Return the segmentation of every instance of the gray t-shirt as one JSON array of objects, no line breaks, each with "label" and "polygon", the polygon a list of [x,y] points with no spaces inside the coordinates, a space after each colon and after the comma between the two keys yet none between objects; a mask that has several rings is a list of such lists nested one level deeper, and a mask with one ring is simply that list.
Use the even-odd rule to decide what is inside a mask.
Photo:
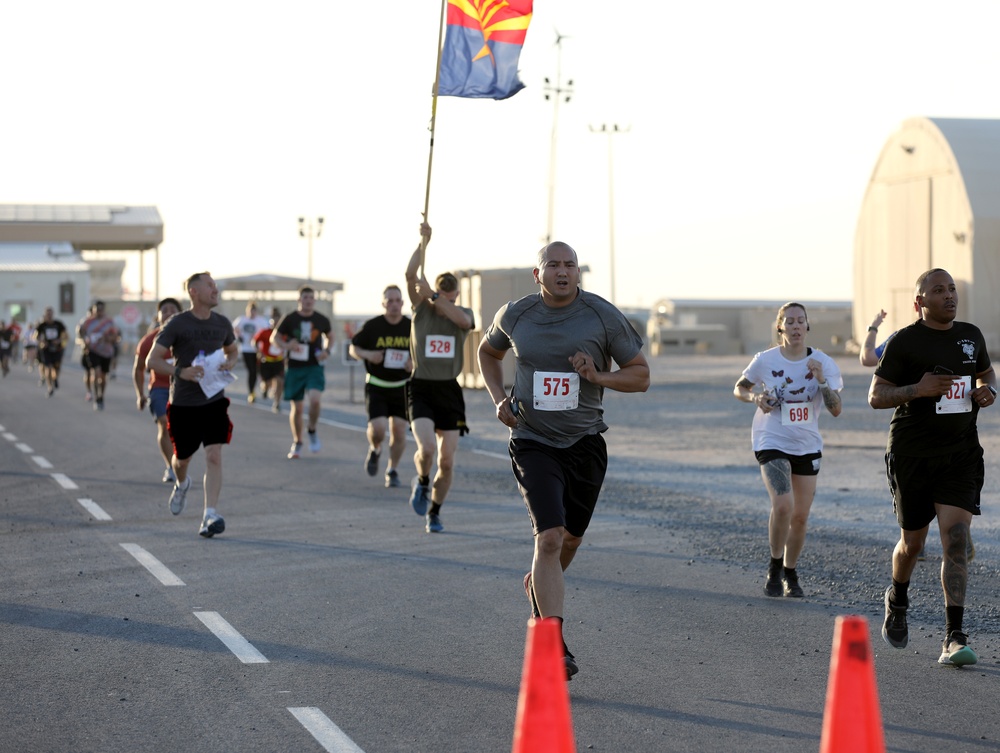
[{"label": "gray t-shirt", "polygon": [[619,365],[629,362],[642,350],[642,340],[622,313],[612,304],[596,295],[581,290],[575,300],[567,307],[555,308],[547,306],[539,293],[508,303],[499,310],[484,337],[491,346],[499,350],[513,349],[516,359],[515,381],[513,392],[519,408],[518,426],[512,430],[512,437],[531,439],[553,447],[570,447],[585,436],[601,433],[608,428],[603,419],[602,388],[580,377],[574,370],[568,359],[579,350],[590,355],[598,371],[610,371],[612,360]]},{"label": "gray t-shirt", "polygon": [[[206,356],[221,348],[234,342],[235,338],[232,324],[225,316],[213,311],[207,320],[198,319],[191,311],[187,310],[172,317],[160,331],[155,342],[171,350],[173,355],[175,366],[187,367],[191,365],[201,350]],[[171,377],[170,403],[180,406],[202,406],[224,397],[224,390],[210,398],[206,397],[198,383]]]},{"label": "gray t-shirt", "polygon": [[[464,363],[464,344],[468,331],[462,328],[449,319],[436,313],[433,306],[422,301],[414,310],[411,326],[410,349],[413,368],[412,378],[439,381],[454,380],[461,373]],[[472,310],[464,307],[458,307],[469,316],[474,328],[475,318]]]}]

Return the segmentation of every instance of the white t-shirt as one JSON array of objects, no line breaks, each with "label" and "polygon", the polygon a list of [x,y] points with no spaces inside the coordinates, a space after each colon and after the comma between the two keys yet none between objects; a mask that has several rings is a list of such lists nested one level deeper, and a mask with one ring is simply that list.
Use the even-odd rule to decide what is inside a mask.
[{"label": "white t-shirt", "polygon": [[765,450],[777,450],[796,456],[822,452],[823,443],[818,428],[819,417],[824,408],[822,392],[806,365],[811,357],[822,364],[824,378],[832,389],[838,391],[843,388],[843,380],[839,369],[834,360],[821,351],[813,349],[810,354],[794,362],[782,356],[780,346],[765,351],[757,353],[743,373],[743,377],[756,385],[763,385],[776,407],[766,414],[758,407],[754,415],[752,426],[752,443],[754,452]]},{"label": "white t-shirt", "polygon": [[244,353],[256,353],[256,347],[253,342],[253,338],[256,333],[270,326],[269,320],[265,317],[259,315],[255,317],[240,316],[233,322],[234,330],[240,342],[240,350]]}]

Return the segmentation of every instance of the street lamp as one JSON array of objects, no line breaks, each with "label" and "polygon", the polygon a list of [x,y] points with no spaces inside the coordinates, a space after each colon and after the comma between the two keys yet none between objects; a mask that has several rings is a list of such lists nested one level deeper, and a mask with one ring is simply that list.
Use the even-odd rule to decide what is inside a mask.
[{"label": "street lamp", "polygon": [[557,70],[554,84],[548,77],[544,77],[544,99],[553,101],[553,114],[550,153],[547,229],[545,240],[547,244],[551,242],[553,233],[554,199],[556,176],[556,150],[558,119],[558,113],[560,101],[569,102],[573,91],[573,81],[569,80],[563,85],[561,75],[561,45],[564,35],[560,35],[556,31],[557,63]]},{"label": "street lamp", "polygon": [[622,128],[615,124],[609,125],[603,123],[600,127],[588,126],[592,133],[606,134],[608,138],[608,171],[609,239],[611,303],[616,305],[615,260],[615,233],[614,222],[615,218],[614,205],[613,170],[613,136],[617,134],[626,133],[630,130],[630,126]]},{"label": "street lamp", "polygon": [[308,240],[308,273],[307,280],[313,281],[313,238],[317,238],[321,236],[324,220],[323,215],[314,219],[300,216],[298,219],[298,230],[300,237],[306,237]]}]

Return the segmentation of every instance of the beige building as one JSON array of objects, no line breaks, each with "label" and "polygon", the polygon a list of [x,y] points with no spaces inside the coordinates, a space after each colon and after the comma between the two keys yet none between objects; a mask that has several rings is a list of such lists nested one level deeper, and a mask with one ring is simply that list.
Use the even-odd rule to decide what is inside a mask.
[{"label": "beige building", "polygon": [[[651,355],[686,354],[726,355],[753,354],[776,344],[775,322],[778,310],[788,300],[717,300],[664,298],[655,304],[647,324],[647,333]],[[801,300],[807,311],[810,324],[808,344],[832,355],[844,354],[851,335],[852,316],[850,301],[819,301]]]},{"label": "beige building", "polygon": [[1000,208],[1000,120],[948,119],[919,117],[906,120],[884,145],[867,186],[856,230],[854,252],[854,339],[863,342],[868,325],[881,308],[888,312],[879,339],[916,319],[913,307],[915,279],[923,272],[936,266],[948,270],[955,279],[959,292],[959,318],[976,324],[983,330],[989,350],[1000,353]]}]

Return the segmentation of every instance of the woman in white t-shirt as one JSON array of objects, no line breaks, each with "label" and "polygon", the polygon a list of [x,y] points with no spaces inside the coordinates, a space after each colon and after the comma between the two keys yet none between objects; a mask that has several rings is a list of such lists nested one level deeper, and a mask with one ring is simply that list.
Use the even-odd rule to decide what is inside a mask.
[{"label": "woman in white t-shirt", "polygon": [[756,405],[752,426],[752,444],[771,503],[769,526],[770,559],[764,591],[767,596],[803,597],[804,593],[798,581],[796,566],[805,541],[807,520],[815,494],[823,446],[817,423],[824,406],[835,417],[840,415],[842,407],[839,391],[844,387],[839,368],[830,356],[805,345],[809,325],[805,306],[790,301],[779,309],[775,323],[780,345],[755,355],[734,388],[736,399]]}]

